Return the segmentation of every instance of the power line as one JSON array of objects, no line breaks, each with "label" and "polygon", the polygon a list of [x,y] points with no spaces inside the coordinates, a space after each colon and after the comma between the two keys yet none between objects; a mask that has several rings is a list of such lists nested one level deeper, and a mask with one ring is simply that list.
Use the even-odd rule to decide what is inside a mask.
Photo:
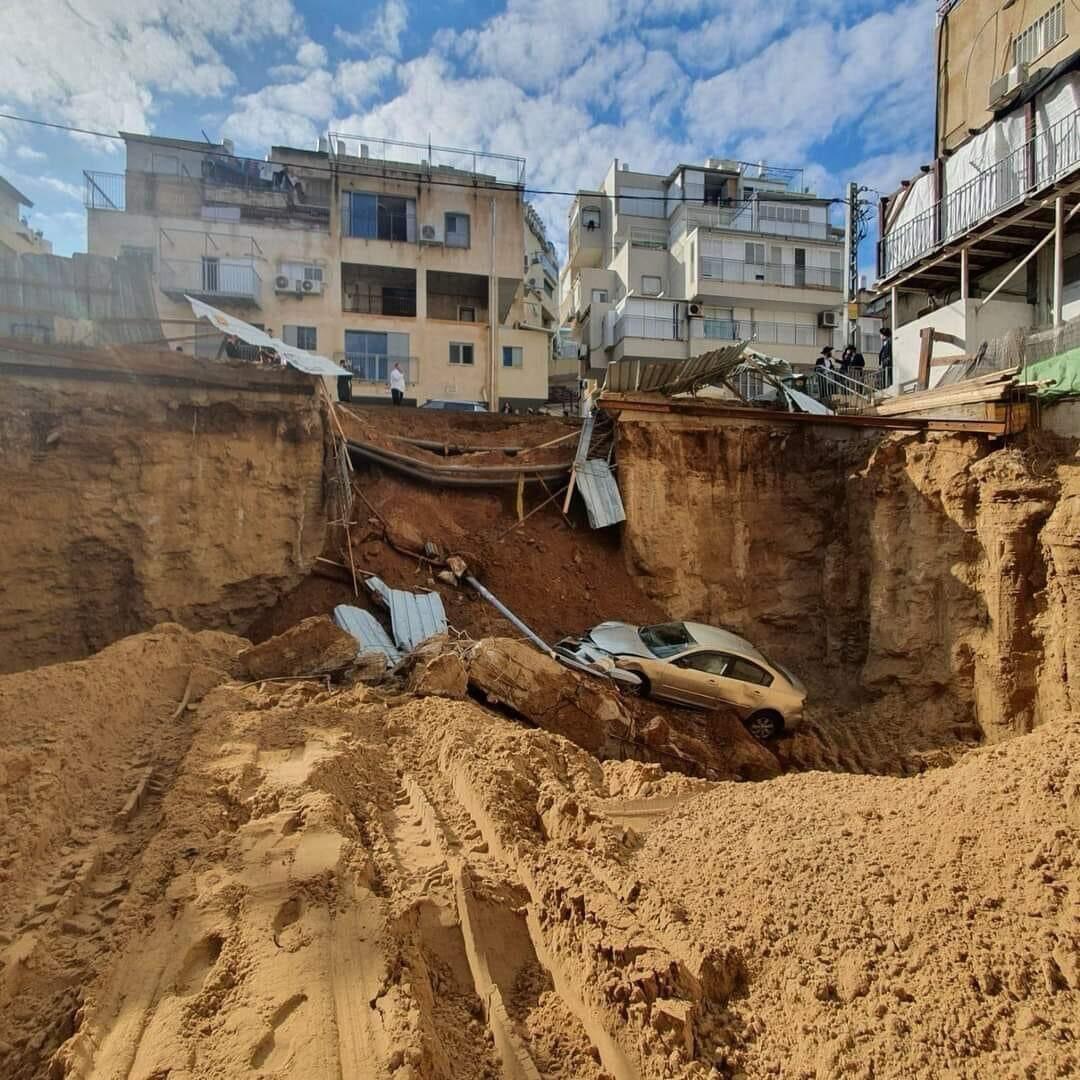
[{"label": "power line", "polygon": [[[422,182],[435,185],[459,187],[477,190],[505,190],[509,188],[519,188],[523,194],[576,198],[583,192],[536,188],[504,182],[485,183],[435,179],[428,176]],[[121,135],[65,124],[0,112],[0,118],[24,124],[121,142],[127,142]],[[603,198],[616,198],[629,201],[639,200],[654,202],[658,200],[669,201],[669,197],[662,193],[653,195],[593,193],[585,192]],[[168,149],[191,150],[191,146],[165,138],[146,136],[155,139],[158,145]],[[300,167],[309,172],[321,172],[332,176],[337,171],[327,166],[305,164]],[[730,206],[740,205],[743,200],[731,199],[718,199],[701,205]],[[204,156],[231,158],[239,156],[223,151],[208,149],[201,151]],[[266,158],[260,160],[267,164],[285,167],[298,167],[295,162],[284,162]],[[820,200],[833,204],[846,204],[847,200],[842,197],[827,197]],[[677,202],[696,204],[696,200],[670,199]]]}]

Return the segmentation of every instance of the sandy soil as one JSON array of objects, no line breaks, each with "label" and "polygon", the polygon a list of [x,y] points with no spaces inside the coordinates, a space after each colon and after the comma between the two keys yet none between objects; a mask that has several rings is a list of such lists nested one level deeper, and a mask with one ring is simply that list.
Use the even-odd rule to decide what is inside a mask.
[{"label": "sandy soil", "polygon": [[[245,685],[225,675],[243,641],[164,628],[126,640],[88,661],[36,671],[43,692],[30,696],[26,674],[0,679],[2,745],[61,742],[71,717],[51,704],[57,688],[100,686],[113,692],[85,693],[80,756],[108,763],[90,783],[74,784],[55,814],[37,807],[50,836],[20,847],[27,817],[5,814],[0,833],[9,847],[0,934],[0,1073],[6,1077],[341,1077],[667,1077],[1063,1075],[1077,1067],[1075,1021],[1080,1002],[1075,865],[1080,824],[1080,725],[1066,717],[1006,745],[969,754],[960,765],[908,780],[809,773],[757,784],[707,783],[632,762],[603,764],[555,735],[525,728],[470,701],[409,697],[396,688],[329,688],[319,682]],[[118,732],[106,726],[129,683],[149,687],[122,707],[123,727],[172,760],[134,801],[131,764],[111,760]],[[16,789],[8,810],[31,797]]]}]

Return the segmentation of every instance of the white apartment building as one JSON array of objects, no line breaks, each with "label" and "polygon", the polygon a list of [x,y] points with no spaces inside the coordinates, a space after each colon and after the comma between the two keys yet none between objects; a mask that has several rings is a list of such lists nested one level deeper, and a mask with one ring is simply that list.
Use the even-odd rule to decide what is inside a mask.
[{"label": "white apartment building", "polygon": [[236,156],[229,142],[215,144],[125,134],[127,157],[125,174],[85,173],[89,252],[142,257],[153,280],[166,336],[185,351],[215,355],[220,340],[195,323],[184,295],[197,297],[281,336],[286,342],[330,356],[353,372],[353,400],[388,401],[388,373],[396,362],[407,375],[407,400],[451,399],[528,407],[546,401],[551,332],[543,325],[542,305],[528,293],[523,269],[527,264],[523,158],[333,133],[314,150],[274,146],[265,161]]},{"label": "white apartment building", "polygon": [[955,340],[934,344],[934,359],[976,353],[982,342],[1002,338],[1011,331],[1057,327],[1080,316],[1080,88],[1079,10],[1061,0],[1038,0],[1012,5],[993,0],[940,0],[934,41],[927,26],[927,47],[939,53],[934,160],[881,203],[876,292],[884,299],[894,335],[894,384],[899,390],[937,382],[944,365],[920,373],[921,332],[929,327]]},{"label": "white apartment building", "polygon": [[31,227],[24,213],[24,209],[31,209],[34,205],[32,201],[5,179],[0,176],[0,254],[50,254],[53,246],[43,235],[41,231]]},{"label": "white apartment building", "polygon": [[563,318],[583,347],[589,377],[600,378],[607,364],[624,358],[681,359],[718,347],[726,341],[749,339],[762,351],[801,367],[811,367],[822,346],[833,343],[842,297],[843,233],[829,222],[829,202],[801,189],[801,172],[712,158],[703,165],[679,164],[668,175],[636,172],[616,159],[596,191],[579,191],[569,212],[568,263],[560,282]]}]

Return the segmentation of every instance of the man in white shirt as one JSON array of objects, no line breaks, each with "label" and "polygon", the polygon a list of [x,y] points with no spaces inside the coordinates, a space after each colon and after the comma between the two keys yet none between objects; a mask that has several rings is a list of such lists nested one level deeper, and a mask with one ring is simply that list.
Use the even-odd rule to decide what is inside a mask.
[{"label": "man in white shirt", "polygon": [[389,383],[392,399],[393,406],[400,406],[403,401],[406,383],[405,377],[398,362],[395,362],[389,376]]}]

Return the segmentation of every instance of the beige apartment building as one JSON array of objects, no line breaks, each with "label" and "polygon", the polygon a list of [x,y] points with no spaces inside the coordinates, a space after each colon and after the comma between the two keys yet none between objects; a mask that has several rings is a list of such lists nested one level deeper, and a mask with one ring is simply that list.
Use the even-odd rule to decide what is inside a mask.
[{"label": "beige apartment building", "polygon": [[185,294],[216,305],[297,345],[333,358],[353,372],[353,400],[389,401],[388,376],[395,362],[407,374],[407,402],[444,399],[526,407],[546,401],[551,336],[526,285],[526,213],[523,159],[441,147],[333,134],[314,150],[274,146],[265,161],[235,156],[228,142],[216,144],[125,134],[127,157],[125,174],[85,173],[90,253],[140,255],[153,279],[166,334],[183,350],[215,355],[220,341],[193,323]]},{"label": "beige apartment building", "polygon": [[801,367],[810,367],[824,345],[833,344],[842,297],[843,233],[829,222],[829,203],[803,189],[801,172],[712,158],[703,165],[679,164],[667,175],[636,172],[616,159],[598,189],[579,192],[569,211],[568,262],[560,281],[563,318],[579,344],[589,377],[599,379],[608,363],[626,358],[681,360],[735,340],[752,340],[762,351]]},{"label": "beige apartment building", "polygon": [[42,232],[31,227],[24,213],[24,209],[31,209],[34,205],[32,201],[5,179],[0,176],[0,254],[49,254],[52,250],[51,242],[45,239]]},{"label": "beige apartment building", "polygon": [[[941,0],[935,26],[927,25],[926,47],[938,57],[935,158],[881,203],[876,291],[883,300],[894,335],[894,387],[900,391],[921,384],[919,361],[922,331],[930,327],[956,340],[934,345],[934,357],[975,353],[983,342],[1004,337],[1009,331],[1055,327],[1080,316],[1080,215],[1073,214],[1080,200],[1080,9],[1066,0],[1035,0],[1011,4],[993,0]],[[931,368],[928,381],[931,386],[946,368]]]}]

